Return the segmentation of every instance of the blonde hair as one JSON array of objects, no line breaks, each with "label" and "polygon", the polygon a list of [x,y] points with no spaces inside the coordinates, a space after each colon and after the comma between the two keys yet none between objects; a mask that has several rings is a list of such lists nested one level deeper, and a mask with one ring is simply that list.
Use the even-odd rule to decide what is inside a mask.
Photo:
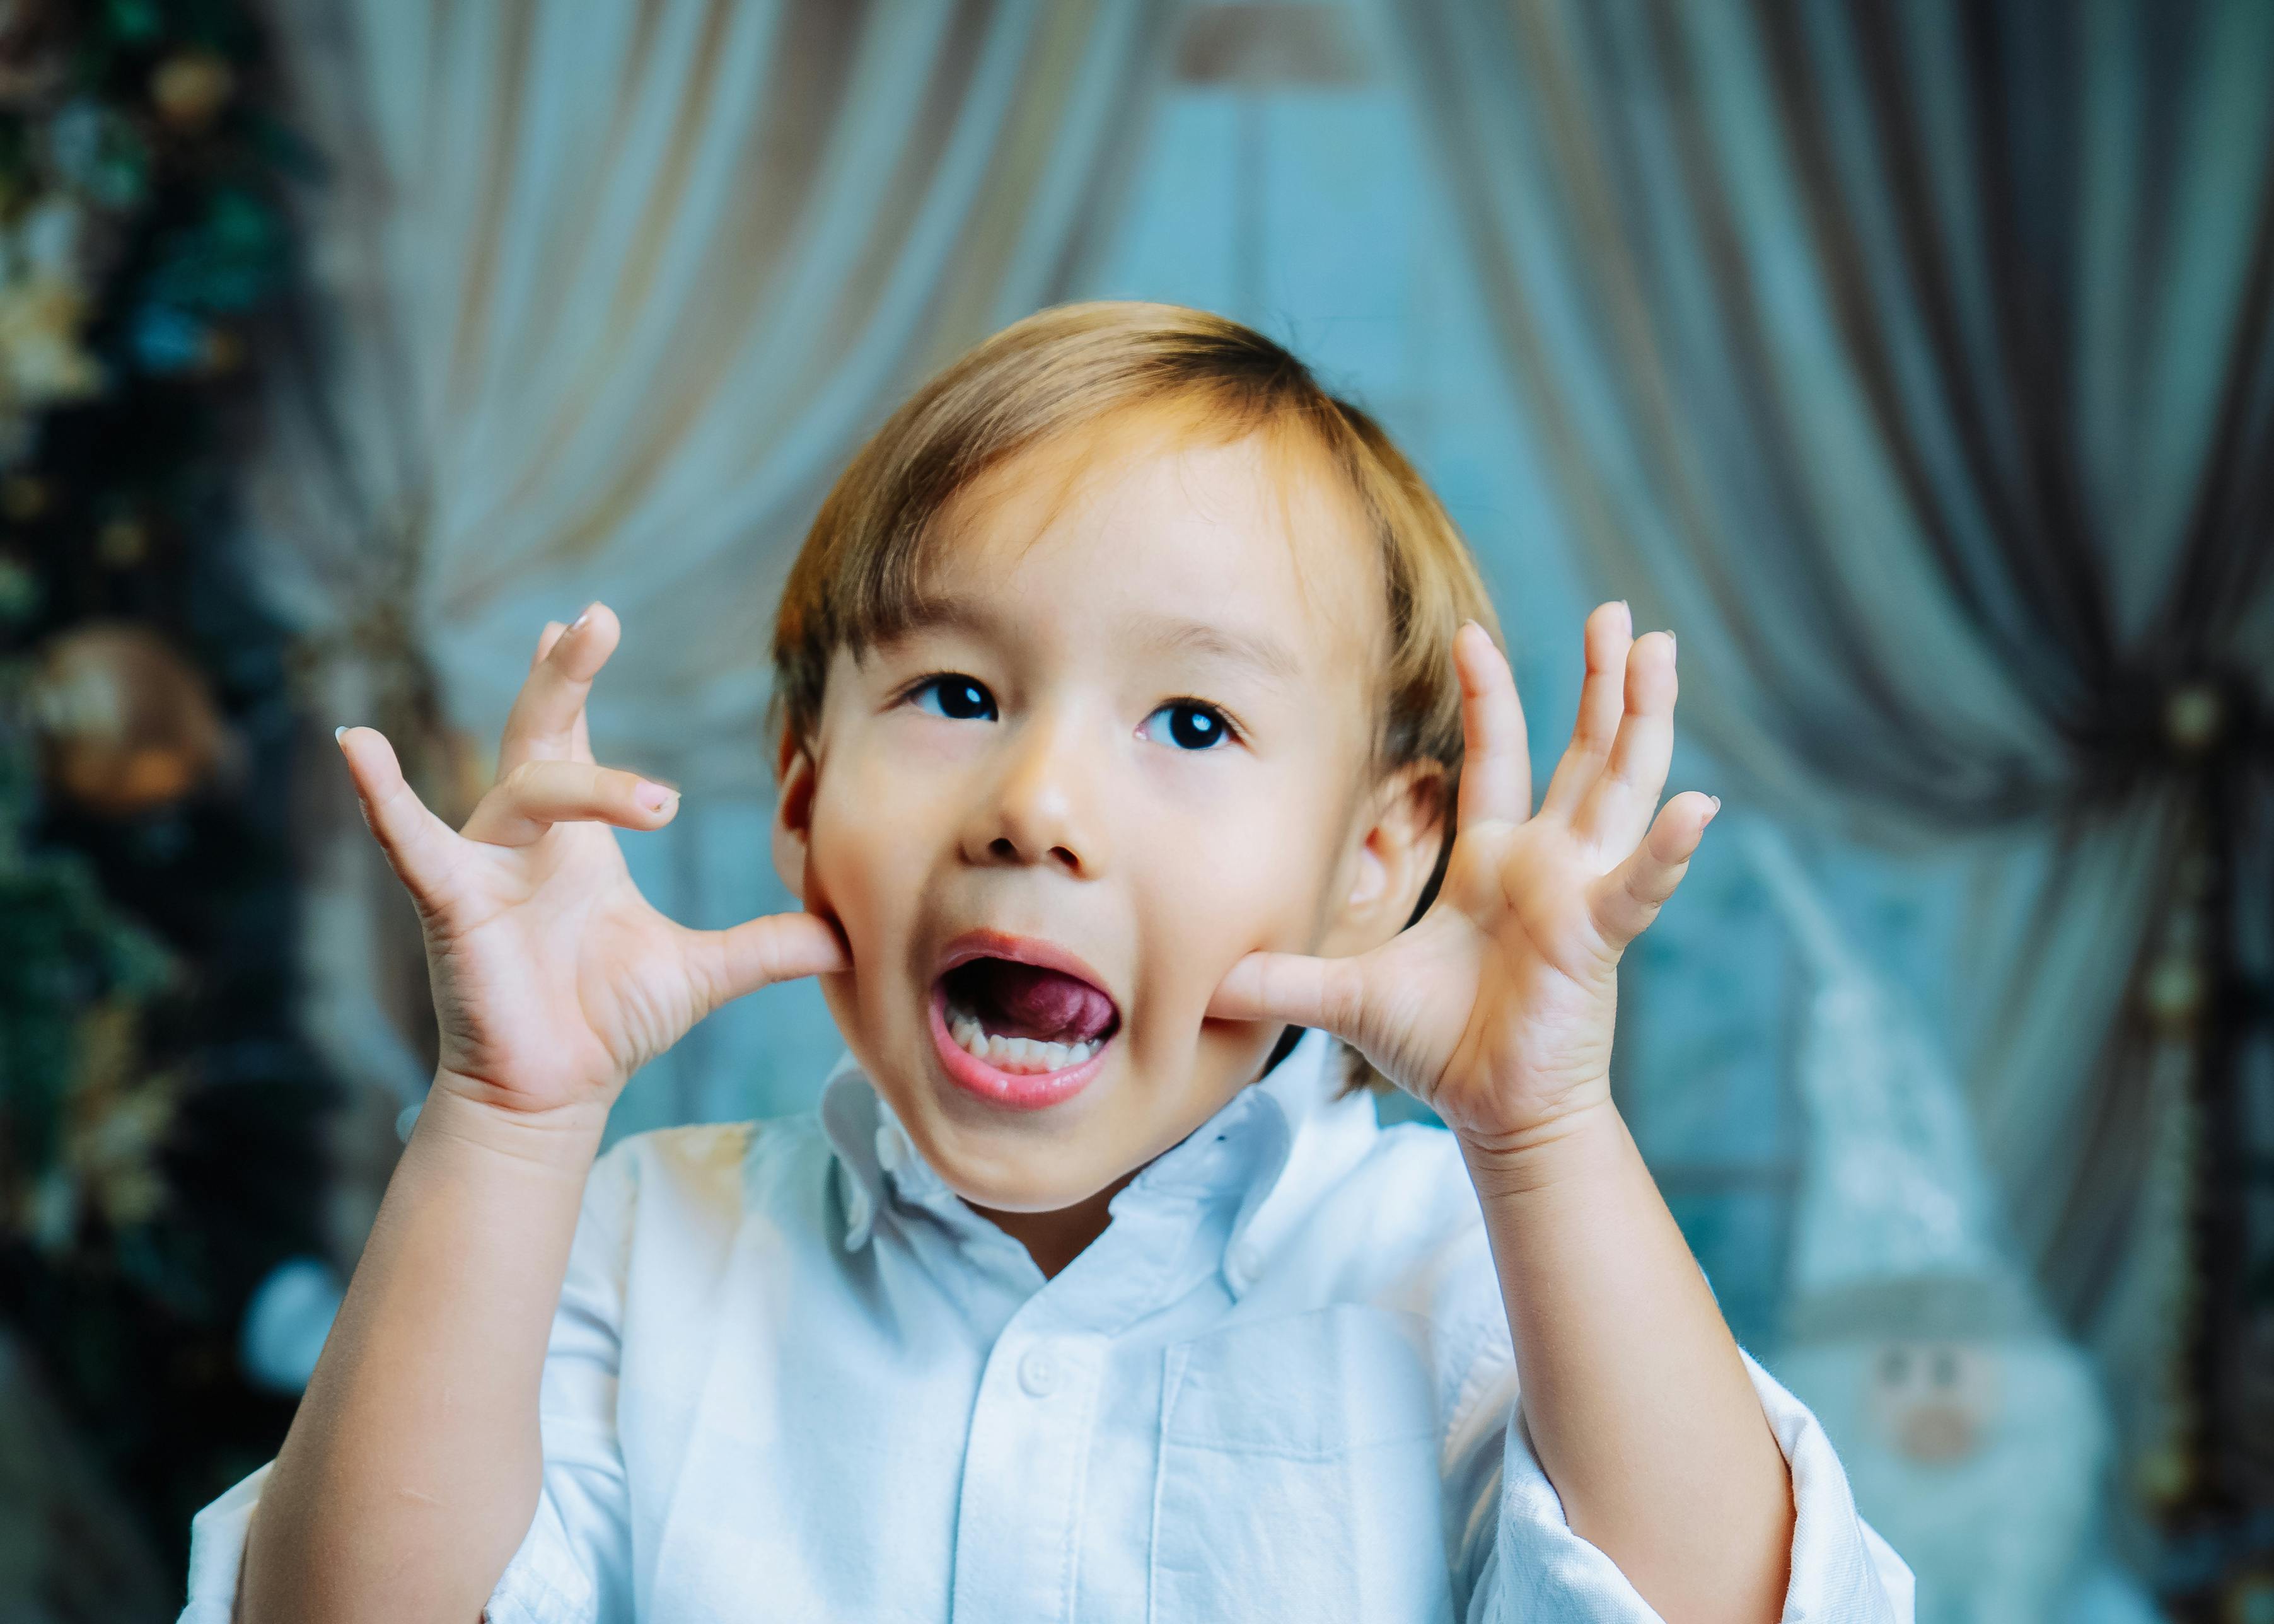
[{"label": "blonde hair", "polygon": [[1464,748],[1459,692],[1450,652],[1461,622],[1472,618],[1497,636],[1497,622],[1472,553],[1442,503],[1370,414],[1326,391],[1296,357],[1269,338],[1224,317],[1178,304],[1102,300],[1046,308],[993,335],[929,380],[860,447],[824,501],[787,581],[773,635],[774,716],[783,745],[808,741],[818,719],[828,665],[840,646],[858,652],[904,628],[922,605],[922,569],[950,499],[984,472],[1058,435],[1139,408],[1169,411],[1187,434],[1224,443],[1257,432],[1276,445],[1307,441],[1339,475],[1380,544],[1389,631],[1375,748],[1379,771],[1431,763],[1442,769],[1442,816],[1447,834]]}]

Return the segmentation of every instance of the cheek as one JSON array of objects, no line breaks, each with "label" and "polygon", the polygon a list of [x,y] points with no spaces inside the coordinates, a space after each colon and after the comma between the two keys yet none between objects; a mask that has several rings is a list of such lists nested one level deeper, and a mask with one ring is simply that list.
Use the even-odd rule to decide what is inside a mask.
[{"label": "cheek", "polygon": [[1287,798],[1268,795],[1217,802],[1202,816],[1156,816],[1143,832],[1149,871],[1136,889],[1142,914],[1156,995],[1187,1019],[1203,1009],[1225,973],[1246,953],[1260,950],[1302,951],[1316,945],[1323,887],[1331,866],[1329,838],[1315,815],[1291,816]]},{"label": "cheek", "polygon": [[892,951],[920,888],[923,853],[929,849],[922,830],[914,826],[911,809],[922,798],[881,792],[853,762],[846,764],[854,770],[824,774],[812,810],[808,864],[809,906],[832,914],[844,929],[855,956],[854,976]]}]

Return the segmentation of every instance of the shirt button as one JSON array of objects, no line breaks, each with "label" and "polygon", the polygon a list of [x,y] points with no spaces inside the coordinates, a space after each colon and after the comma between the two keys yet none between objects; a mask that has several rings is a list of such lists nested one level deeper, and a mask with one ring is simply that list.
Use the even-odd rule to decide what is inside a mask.
[{"label": "shirt button", "polygon": [[1054,1391],[1058,1384],[1059,1373],[1056,1364],[1048,1352],[1039,1348],[1029,1351],[1021,1361],[1019,1369],[1019,1384],[1028,1395],[1037,1398],[1046,1397]]}]

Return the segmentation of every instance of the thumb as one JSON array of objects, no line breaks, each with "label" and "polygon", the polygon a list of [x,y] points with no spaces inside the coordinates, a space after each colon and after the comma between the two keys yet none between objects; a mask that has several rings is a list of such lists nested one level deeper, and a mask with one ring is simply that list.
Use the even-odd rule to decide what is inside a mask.
[{"label": "thumb", "polygon": [[1238,961],[1219,985],[1207,1012],[1213,1018],[1238,1020],[1269,1020],[1322,1029],[1347,1041],[1358,1042],[1364,1008],[1364,958],[1324,959],[1296,954],[1258,951]]},{"label": "thumb", "polygon": [[851,968],[851,956],[843,937],[833,922],[810,913],[793,912],[757,918],[723,930],[686,930],[684,936],[690,969],[707,1011],[772,983]]}]

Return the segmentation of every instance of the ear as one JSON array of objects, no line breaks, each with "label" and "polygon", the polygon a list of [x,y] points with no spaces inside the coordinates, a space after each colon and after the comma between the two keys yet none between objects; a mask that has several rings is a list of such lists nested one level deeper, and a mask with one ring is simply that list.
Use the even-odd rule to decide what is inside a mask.
[{"label": "ear", "polygon": [[777,763],[777,777],[779,786],[772,834],[772,851],[776,873],[791,895],[803,903],[817,770],[809,748],[785,728]]},{"label": "ear", "polygon": [[1412,764],[1389,776],[1376,788],[1344,867],[1348,883],[1321,950],[1326,957],[1363,952],[1389,940],[1406,926],[1435,870],[1447,836],[1443,770],[1434,763]]}]

